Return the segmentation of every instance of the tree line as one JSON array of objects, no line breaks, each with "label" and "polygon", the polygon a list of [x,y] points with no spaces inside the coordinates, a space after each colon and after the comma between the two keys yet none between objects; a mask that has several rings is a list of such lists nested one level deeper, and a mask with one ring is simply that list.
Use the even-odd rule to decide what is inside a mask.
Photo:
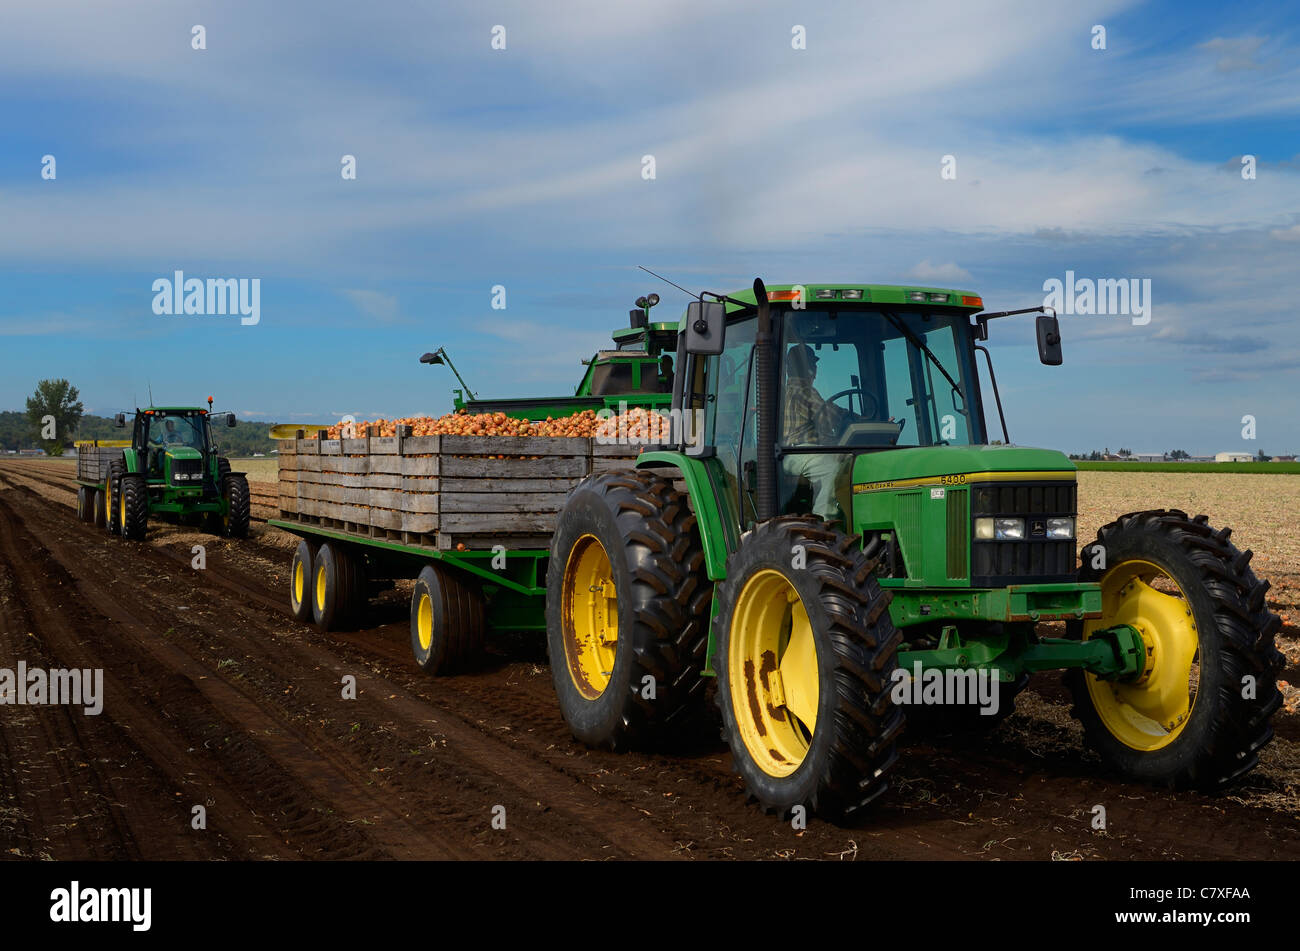
[{"label": "tree line", "polygon": [[[33,395],[27,399],[26,411],[0,411],[0,452],[40,449],[55,457],[71,450],[76,440],[102,439],[119,440],[130,438],[130,415],[127,430],[119,429],[111,418],[85,413],[77,388],[64,379],[40,381]],[[241,420],[235,428],[213,425],[213,435],[222,453],[237,456],[268,453],[276,447],[270,437],[271,422],[245,422]]]}]

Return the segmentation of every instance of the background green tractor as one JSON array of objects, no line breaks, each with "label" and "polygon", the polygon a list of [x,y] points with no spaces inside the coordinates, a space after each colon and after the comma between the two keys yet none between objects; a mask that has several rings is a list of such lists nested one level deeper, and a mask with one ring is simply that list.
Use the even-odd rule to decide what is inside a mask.
[{"label": "background green tractor", "polygon": [[[592,475],[569,494],[553,539],[547,573],[547,626],[553,678],[564,715],[577,738],[615,750],[689,719],[712,674],[725,738],[749,792],[766,807],[784,813],[801,806],[839,817],[863,807],[886,789],[903,725],[929,713],[950,721],[991,723],[1008,714],[1032,672],[1064,670],[1086,738],[1110,768],[1130,777],[1180,787],[1220,789],[1250,770],[1273,733],[1268,720],[1280,704],[1274,636],[1281,622],[1265,605],[1266,588],[1224,530],[1175,510],[1122,515],[1078,555],[1076,467],[1060,452],[1018,447],[989,441],[976,361],[983,352],[1000,420],[1003,416],[985,340],[992,318],[1036,311],[1041,361],[1061,363],[1059,328],[1045,308],[986,314],[981,297],[962,291],[871,285],[787,285],[769,290],[757,280],[752,291],[699,296],[681,321],[674,393],[675,444],[639,455],[636,469]],[[1041,636],[1038,624],[1064,620],[1064,637]]]},{"label": "background green tractor", "polygon": [[[143,540],[151,515],[202,526],[216,534],[239,538],[247,536],[250,519],[250,494],[245,474],[232,471],[229,461],[219,455],[214,435],[210,408],[163,406],[135,410],[131,441],[125,445],[79,444],[79,471],[78,510],[83,520],[96,522],[112,534]],[[234,413],[217,415],[230,427],[237,425]],[[117,414],[118,427],[126,428],[126,414]]]}]

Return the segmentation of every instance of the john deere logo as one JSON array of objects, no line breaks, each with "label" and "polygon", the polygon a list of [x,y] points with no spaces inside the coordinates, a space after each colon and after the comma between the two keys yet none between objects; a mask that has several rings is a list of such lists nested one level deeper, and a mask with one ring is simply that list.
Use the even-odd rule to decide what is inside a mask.
[{"label": "john deere logo", "polygon": [[1034,520],[1031,522],[1030,535],[1037,537],[1045,537],[1045,522],[1041,520]]}]

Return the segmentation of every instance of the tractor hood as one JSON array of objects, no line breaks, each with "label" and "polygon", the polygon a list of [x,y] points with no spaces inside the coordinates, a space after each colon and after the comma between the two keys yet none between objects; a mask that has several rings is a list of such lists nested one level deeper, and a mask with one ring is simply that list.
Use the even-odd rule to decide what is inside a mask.
[{"label": "tractor hood", "polygon": [[191,447],[178,447],[166,450],[166,455],[173,460],[187,460],[202,459],[202,453],[196,449]]},{"label": "tractor hood", "polygon": [[855,456],[852,472],[853,487],[859,491],[869,488],[887,488],[892,485],[919,484],[935,481],[956,484],[979,480],[973,477],[987,473],[1026,473],[1061,472],[1065,478],[1072,478],[1077,467],[1059,451],[1011,446],[938,446],[863,453]]}]

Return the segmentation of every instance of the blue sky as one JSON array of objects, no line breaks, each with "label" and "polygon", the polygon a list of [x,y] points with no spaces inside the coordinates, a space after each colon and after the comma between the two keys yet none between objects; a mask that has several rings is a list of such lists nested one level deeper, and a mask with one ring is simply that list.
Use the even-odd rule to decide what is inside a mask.
[{"label": "blue sky", "polygon": [[[1152,321],[1140,327],[1124,317],[1064,317],[1065,366],[1038,365],[1031,317],[995,323],[992,345],[1013,440],[1068,450],[1125,446],[1138,451],[1300,450],[1300,336],[1293,313],[1300,246],[1300,12],[1269,3],[946,3],[586,2],[463,4],[119,1],[4,5],[0,21],[0,408],[18,409],[41,377],[69,377],[92,412],[110,414],[145,399],[198,403],[209,393],[247,418],[284,421],[442,413],[450,407],[451,373],[417,364],[419,353],[445,345],[480,396],[566,393],[640,293],[661,292],[661,314],[676,316],[684,298],[634,268],[642,263],[686,285],[729,291],[753,281],[927,283],[977,290],[994,310],[1038,305],[1051,277],[1151,279]],[[151,282],[179,269],[192,277],[260,278],[262,320],[153,314]],[[1256,156],[1257,178],[1242,180],[1240,156]],[[940,178],[942,156],[956,156],[957,179]],[[356,180],[340,177],[342,155],[356,156]],[[1256,417],[1258,440],[1240,438],[1245,414]],[[507,309],[490,308],[492,286],[506,287]],[[193,25],[206,27],[206,50],[191,49]],[[40,177],[45,154],[56,156],[57,179]],[[793,26],[806,27],[806,50],[791,49]],[[642,180],[644,154],[656,156],[656,179]],[[1093,25],[1106,27],[1106,50],[1092,49]],[[493,26],[505,26],[506,49],[491,49]]]}]

